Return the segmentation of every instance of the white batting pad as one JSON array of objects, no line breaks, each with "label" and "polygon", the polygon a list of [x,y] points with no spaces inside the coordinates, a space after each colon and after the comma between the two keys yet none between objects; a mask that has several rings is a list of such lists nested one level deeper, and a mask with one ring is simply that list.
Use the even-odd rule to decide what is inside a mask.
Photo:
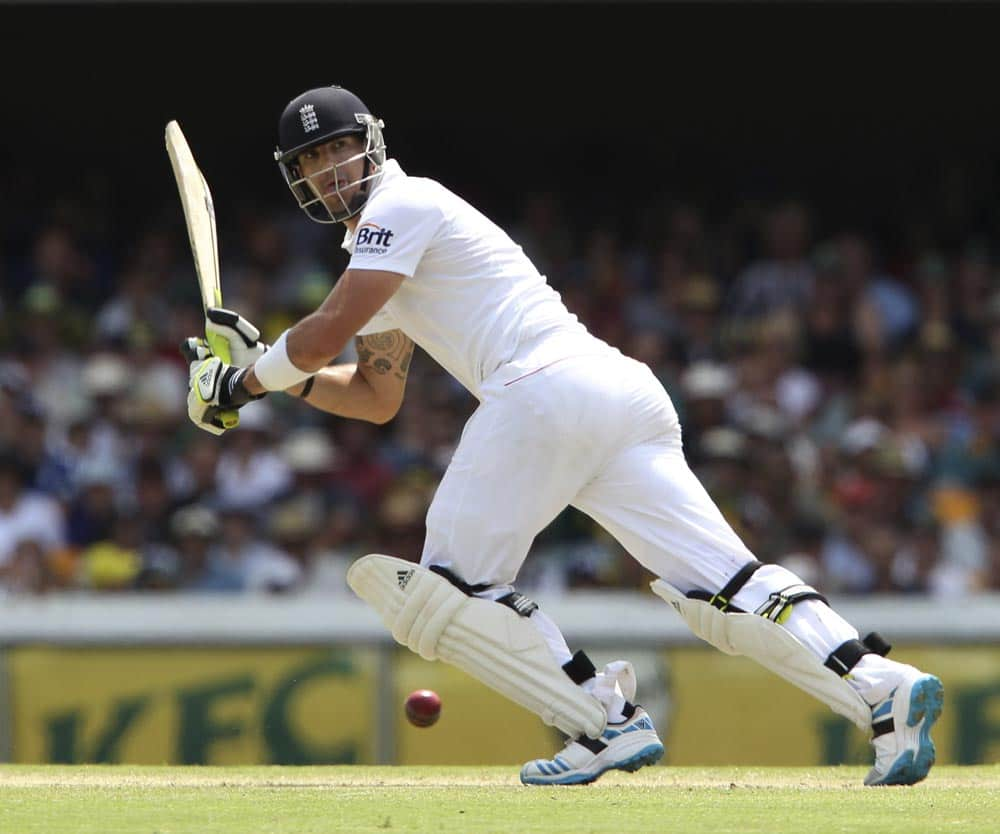
[{"label": "white batting pad", "polygon": [[600,702],[574,683],[558,665],[540,632],[528,621],[503,604],[467,596],[442,577],[414,563],[382,554],[370,554],[356,561],[347,572],[347,582],[355,593],[377,611],[395,639],[428,660],[440,659],[458,667],[495,690],[539,715],[543,721],[572,737],[583,735],[596,739],[606,727],[606,711]]},{"label": "white batting pad", "polygon": [[825,703],[835,712],[847,718],[865,732],[871,733],[872,710],[849,683],[829,669],[793,635],[782,626],[756,614],[740,613],[724,613],[707,602],[689,598],[664,580],[658,579],[651,583],[651,589],[675,609],[687,623],[695,635],[728,654],[746,656]]}]

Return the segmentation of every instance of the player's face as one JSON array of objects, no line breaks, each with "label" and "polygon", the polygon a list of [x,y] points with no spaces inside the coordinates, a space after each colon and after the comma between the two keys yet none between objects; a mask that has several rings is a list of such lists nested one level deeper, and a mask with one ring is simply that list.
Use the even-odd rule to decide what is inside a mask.
[{"label": "player's face", "polygon": [[298,156],[298,164],[302,176],[307,179],[311,188],[333,214],[338,215],[344,211],[361,186],[356,183],[363,178],[365,168],[364,141],[355,135],[348,135],[308,149]]}]

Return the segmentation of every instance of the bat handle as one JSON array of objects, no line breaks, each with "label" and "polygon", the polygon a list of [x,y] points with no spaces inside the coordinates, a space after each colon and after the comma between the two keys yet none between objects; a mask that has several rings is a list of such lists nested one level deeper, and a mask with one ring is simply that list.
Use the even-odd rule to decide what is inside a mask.
[{"label": "bat handle", "polygon": [[[213,354],[227,364],[231,364],[231,357],[228,340],[216,333],[206,333],[206,339]],[[224,428],[228,429],[236,427],[239,423],[239,415],[237,410],[227,410],[219,412],[218,416]]]}]

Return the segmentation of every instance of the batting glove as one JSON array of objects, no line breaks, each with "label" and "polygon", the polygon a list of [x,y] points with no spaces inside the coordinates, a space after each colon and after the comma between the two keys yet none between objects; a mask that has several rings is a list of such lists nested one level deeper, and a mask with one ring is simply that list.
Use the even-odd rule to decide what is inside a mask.
[{"label": "batting glove", "polygon": [[239,368],[244,368],[254,363],[267,349],[268,345],[260,341],[260,330],[236,312],[223,308],[209,308],[206,312],[206,332],[217,335],[226,340],[229,345],[231,363]]},{"label": "batting glove", "polygon": [[189,337],[181,346],[181,352],[190,363],[188,406],[189,417],[196,426],[213,434],[220,435],[225,431],[238,425],[238,409],[252,400],[259,399],[265,395],[252,395],[241,382],[247,370],[224,363],[210,353],[203,340]]}]

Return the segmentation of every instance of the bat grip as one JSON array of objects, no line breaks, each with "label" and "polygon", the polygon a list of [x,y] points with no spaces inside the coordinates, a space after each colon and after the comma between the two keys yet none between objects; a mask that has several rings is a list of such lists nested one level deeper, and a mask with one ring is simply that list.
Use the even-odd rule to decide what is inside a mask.
[{"label": "bat grip", "polygon": [[217,357],[227,364],[231,364],[231,355],[228,341],[218,333],[206,332],[206,339],[213,355]]},{"label": "bat grip", "polygon": [[[228,341],[221,334],[206,332],[206,340],[213,354],[227,364],[231,364],[231,355]],[[237,410],[225,410],[219,412],[219,418],[225,429],[233,428],[239,424],[239,415]]]}]

